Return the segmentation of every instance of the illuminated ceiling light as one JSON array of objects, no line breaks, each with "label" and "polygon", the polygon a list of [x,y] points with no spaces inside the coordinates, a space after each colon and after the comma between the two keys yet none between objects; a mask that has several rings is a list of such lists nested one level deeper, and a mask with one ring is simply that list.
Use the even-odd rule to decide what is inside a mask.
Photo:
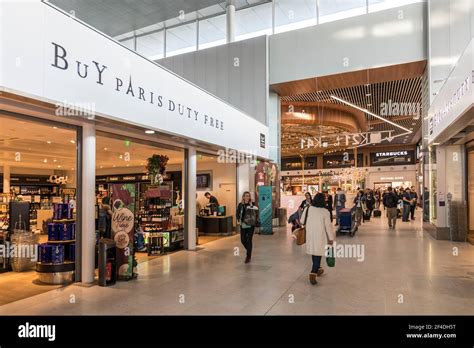
[{"label": "illuminated ceiling light", "polygon": [[70,143],[75,144],[76,143],[75,140],[70,140]]},{"label": "illuminated ceiling light", "polygon": [[337,97],[333,95],[331,95],[331,99],[332,98],[343,103],[352,107],[368,114],[383,121],[396,127],[406,131],[407,132],[412,133],[412,131],[408,130],[408,129],[397,124],[378,115],[366,109],[360,107],[356,105]]},{"label": "illuminated ceiling light", "polygon": [[155,131],[153,130],[146,130],[145,133],[148,134],[155,134]]},{"label": "illuminated ceiling light", "polygon": [[45,158],[43,161],[43,163],[48,163],[48,160]]},{"label": "illuminated ceiling light", "polygon": [[59,129],[55,126],[53,126],[53,129]]},{"label": "illuminated ceiling light", "polygon": [[74,171],[74,166],[73,168],[70,169]]},{"label": "illuminated ceiling light", "polygon": [[114,169],[116,166],[117,165],[113,165]]},{"label": "illuminated ceiling light", "polygon": [[57,159],[53,159],[53,162],[56,163],[57,161]]},{"label": "illuminated ceiling light", "polygon": [[100,166],[100,169],[104,168],[102,167],[104,166]]},{"label": "illuminated ceiling light", "polygon": [[107,151],[109,149],[106,147],[104,147],[104,151]]},{"label": "illuminated ceiling light", "polygon": [[415,122],[411,124],[414,126],[417,124]]},{"label": "illuminated ceiling light", "polygon": [[373,105],[370,103],[366,105],[368,106],[366,107],[371,107]]},{"label": "illuminated ceiling light", "polygon": [[61,165],[58,165],[57,168],[61,168]]},{"label": "illuminated ceiling light", "polygon": [[51,144],[51,140],[50,142],[48,139],[47,144]]}]

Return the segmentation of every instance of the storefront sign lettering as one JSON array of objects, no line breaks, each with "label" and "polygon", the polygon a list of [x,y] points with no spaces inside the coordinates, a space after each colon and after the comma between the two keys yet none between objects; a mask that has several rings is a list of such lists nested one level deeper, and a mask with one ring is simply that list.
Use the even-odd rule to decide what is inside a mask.
[{"label": "storefront sign lettering", "polygon": [[434,114],[429,121],[429,134],[432,135],[435,129],[449,113],[464,96],[469,92],[471,85],[472,81],[472,77],[468,75],[464,80],[461,85],[446,103],[438,110]]},{"label": "storefront sign lettering", "polygon": [[126,97],[130,97],[155,106],[159,108],[166,108],[177,116],[195,122],[199,122],[209,127],[223,132],[225,125],[223,121],[214,116],[202,113],[172,99],[167,99],[156,91],[148,90],[135,81],[131,75],[125,78],[121,76],[114,76],[111,78],[106,74],[110,74],[110,69],[105,65],[94,60],[87,63],[71,59],[65,47],[55,42],[51,42],[54,51],[51,66],[64,71],[75,70],[75,74],[77,78],[86,79],[93,77],[96,84],[103,86],[110,84],[112,89]]}]

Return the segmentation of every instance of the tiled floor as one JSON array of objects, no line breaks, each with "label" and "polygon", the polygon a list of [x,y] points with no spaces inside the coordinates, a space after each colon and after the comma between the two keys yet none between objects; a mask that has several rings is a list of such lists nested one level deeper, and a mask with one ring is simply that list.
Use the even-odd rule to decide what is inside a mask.
[{"label": "tiled floor", "polygon": [[396,231],[389,231],[385,225],[386,219],[382,218],[364,224],[354,238],[343,236],[337,237],[337,244],[359,244],[364,246],[364,261],[360,262],[353,258],[337,258],[336,268],[326,269],[326,273],[315,287],[309,284],[310,257],[304,253],[304,249],[295,245],[286,229],[278,229],[273,236],[256,236],[252,264],[243,264],[244,257],[238,236],[222,239],[206,244],[197,252],[181,251],[139,265],[139,278],[135,281],[117,283],[114,287],[104,288],[73,285],[9,304],[0,307],[0,314],[31,314],[35,315],[82,314],[243,314],[271,315],[300,314],[306,315],[341,314],[474,314],[474,245],[433,240],[427,233],[423,232],[419,221],[406,223],[399,222]]}]

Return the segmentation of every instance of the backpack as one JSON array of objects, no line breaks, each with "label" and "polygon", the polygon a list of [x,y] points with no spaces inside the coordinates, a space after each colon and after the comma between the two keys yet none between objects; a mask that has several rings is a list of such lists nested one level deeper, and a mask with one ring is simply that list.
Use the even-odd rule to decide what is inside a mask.
[{"label": "backpack", "polygon": [[387,207],[392,208],[396,207],[397,203],[398,200],[393,192],[392,192],[388,194],[387,199]]}]

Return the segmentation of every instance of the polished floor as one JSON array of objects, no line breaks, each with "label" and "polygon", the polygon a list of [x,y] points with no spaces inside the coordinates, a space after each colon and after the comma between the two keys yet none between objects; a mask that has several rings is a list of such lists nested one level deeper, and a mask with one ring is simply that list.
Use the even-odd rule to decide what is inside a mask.
[{"label": "polished floor", "polygon": [[388,230],[385,217],[363,224],[354,238],[342,235],[337,238],[337,243],[363,247],[363,261],[352,258],[337,258],[335,268],[326,268],[326,274],[321,277],[318,285],[312,286],[309,282],[310,258],[304,253],[304,249],[295,245],[288,231],[280,227],[273,236],[256,235],[254,241],[254,254],[251,264],[243,264],[244,255],[238,235],[205,244],[198,252],[183,251],[157,258],[139,265],[139,278],[135,281],[121,282],[112,287],[85,286],[78,284],[55,290],[0,307],[0,315],[26,314],[37,315],[86,314],[162,314],[166,315],[223,314],[278,315],[379,314],[474,314],[474,246],[466,243],[433,240],[427,233],[422,231],[419,220],[406,223],[398,222],[396,231]]}]

